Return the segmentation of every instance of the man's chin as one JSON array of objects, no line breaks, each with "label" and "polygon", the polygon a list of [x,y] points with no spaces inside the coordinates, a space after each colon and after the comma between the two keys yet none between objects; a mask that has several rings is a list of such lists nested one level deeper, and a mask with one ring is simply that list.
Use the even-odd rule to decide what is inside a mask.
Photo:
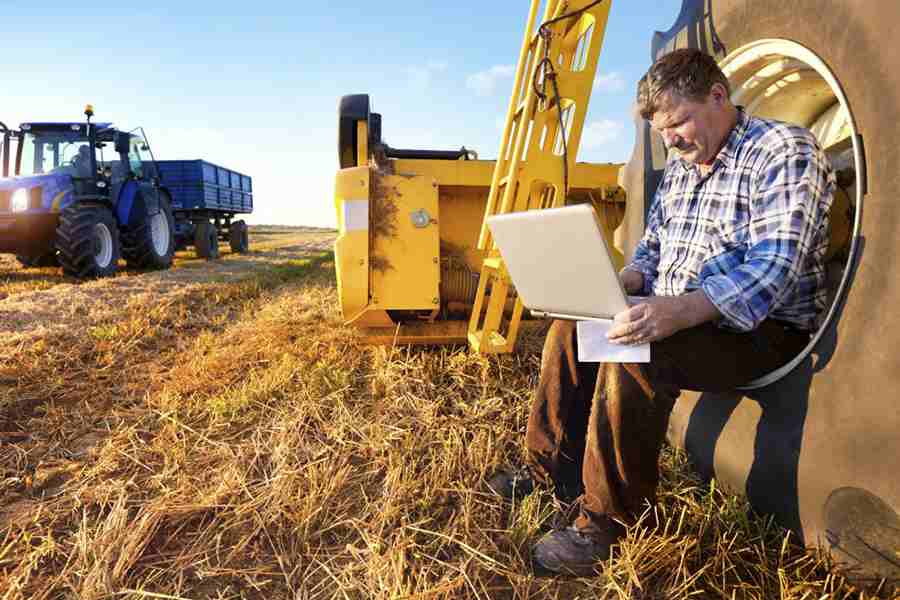
[{"label": "man's chin", "polygon": [[683,152],[678,152],[679,158],[684,161],[693,165],[700,165],[702,162],[700,154],[697,149],[693,149]]}]

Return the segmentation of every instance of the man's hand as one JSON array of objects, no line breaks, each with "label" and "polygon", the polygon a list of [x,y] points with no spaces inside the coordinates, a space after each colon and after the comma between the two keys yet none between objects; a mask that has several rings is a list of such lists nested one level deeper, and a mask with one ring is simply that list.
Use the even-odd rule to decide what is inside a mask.
[{"label": "man's hand", "polygon": [[619,273],[619,277],[626,294],[633,295],[642,291],[644,286],[644,275],[640,272],[628,269],[624,269]]},{"label": "man's hand", "polygon": [[650,297],[638,304],[616,315],[613,324],[607,336],[611,343],[630,345],[655,342],[666,338],[681,330],[718,318],[721,314],[700,289],[684,295],[673,297],[656,296]]}]

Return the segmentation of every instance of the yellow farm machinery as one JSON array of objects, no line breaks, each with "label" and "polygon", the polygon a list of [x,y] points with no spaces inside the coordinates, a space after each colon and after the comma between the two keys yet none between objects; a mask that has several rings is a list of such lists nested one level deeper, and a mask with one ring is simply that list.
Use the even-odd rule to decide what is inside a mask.
[{"label": "yellow farm machinery", "polygon": [[[830,304],[807,348],[785,367],[732,394],[683,393],[672,416],[668,439],[688,451],[700,470],[747,494],[755,508],[774,515],[810,545],[821,545],[861,572],[900,579],[900,434],[900,361],[892,343],[900,340],[900,261],[897,256],[900,223],[900,97],[900,55],[891,49],[892,27],[900,22],[900,3],[892,1],[818,0],[686,0],[672,29],[655,34],[650,59],[680,47],[696,47],[716,57],[731,84],[733,101],[754,115],[797,123],[813,130],[832,161],[840,186],[832,213],[828,273]],[[372,112],[366,95],[345,96],[339,106],[339,170],[334,191],[339,233],[334,252],[343,318],[371,341],[385,343],[468,344],[477,353],[513,352],[524,311],[484,222],[489,215],[591,202],[620,266],[643,233],[645,213],[666,163],[663,142],[638,119],[633,153],[627,164],[591,164],[576,162],[611,0],[548,0],[539,19],[540,0],[532,0],[497,160],[480,160],[466,148],[452,152],[393,149],[382,140],[380,115]]]},{"label": "yellow farm machinery", "polygon": [[521,51],[498,161],[475,160],[466,149],[456,152],[394,150],[381,142],[381,116],[369,112],[368,96],[348,96],[341,101],[339,150],[342,170],[337,175],[336,194],[340,234],[336,247],[339,292],[345,321],[361,328],[372,341],[410,343],[470,343],[478,352],[512,352],[523,310],[483,221],[492,214],[560,206],[568,202],[594,202],[611,238],[624,213],[624,194],[618,183],[621,165],[575,163],[609,9],[609,2],[550,2],[542,26],[537,28],[538,3],[533,3]]}]

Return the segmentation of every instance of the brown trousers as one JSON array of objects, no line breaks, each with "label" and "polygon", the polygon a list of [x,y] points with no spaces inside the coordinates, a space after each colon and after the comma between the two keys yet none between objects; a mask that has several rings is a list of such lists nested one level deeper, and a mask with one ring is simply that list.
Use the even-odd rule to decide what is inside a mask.
[{"label": "brown trousers", "polygon": [[750,333],[733,333],[708,324],[685,330],[651,345],[651,363],[642,364],[620,363],[582,363],[577,360],[576,322],[554,321],[544,343],[540,376],[527,425],[526,444],[529,465],[536,478],[564,493],[582,492],[575,527],[586,532],[610,529],[611,519],[628,522],[643,510],[645,502],[654,502],[659,477],[658,460],[672,407],[682,389],[724,393],[782,366],[796,355],[809,340],[809,333],[795,330],[769,319]]}]

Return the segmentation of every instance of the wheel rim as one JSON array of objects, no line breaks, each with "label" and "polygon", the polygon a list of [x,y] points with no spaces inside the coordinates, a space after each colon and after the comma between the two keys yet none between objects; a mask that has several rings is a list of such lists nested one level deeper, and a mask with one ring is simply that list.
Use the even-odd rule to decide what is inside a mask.
[{"label": "wheel rim", "polygon": [[168,251],[169,247],[170,231],[167,215],[161,211],[153,216],[150,222],[152,242],[154,250],[158,256],[165,256]]},{"label": "wheel rim", "polygon": [[[798,123],[808,128],[815,134],[823,148],[836,147],[840,142],[849,143],[847,152],[852,153],[851,164],[859,181],[866,182],[866,167],[856,123],[847,98],[837,78],[825,62],[809,49],[794,42],[781,39],[765,39],[751,43],[732,52],[720,65],[732,85],[732,99],[734,103],[747,105],[749,111],[766,117]],[[854,196],[855,213],[852,225],[851,244],[838,287],[824,318],[808,345],[787,365],[752,382],[740,389],[754,389],[773,383],[791,371],[812,351],[834,319],[839,305],[847,292],[852,272],[851,266],[857,258],[862,223],[861,218],[865,188],[864,183],[855,185]]]},{"label": "wheel rim", "polygon": [[95,261],[98,267],[103,268],[108,267],[112,260],[113,254],[113,239],[111,231],[105,223],[97,223],[94,227],[94,236],[96,245],[95,254]]}]

